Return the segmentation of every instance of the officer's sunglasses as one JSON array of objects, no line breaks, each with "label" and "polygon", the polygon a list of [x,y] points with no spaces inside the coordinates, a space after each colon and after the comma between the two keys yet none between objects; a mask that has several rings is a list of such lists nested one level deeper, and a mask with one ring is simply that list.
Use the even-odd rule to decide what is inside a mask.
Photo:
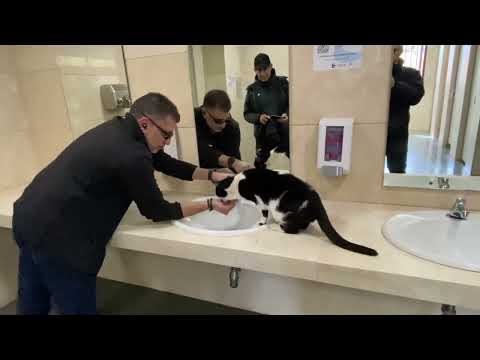
[{"label": "officer's sunglasses", "polygon": [[148,116],[142,112],[140,113],[145,117],[150,120],[150,121],[160,132],[162,136],[165,140],[168,140],[173,137],[174,133],[172,132],[167,132],[164,130],[159,126]]}]

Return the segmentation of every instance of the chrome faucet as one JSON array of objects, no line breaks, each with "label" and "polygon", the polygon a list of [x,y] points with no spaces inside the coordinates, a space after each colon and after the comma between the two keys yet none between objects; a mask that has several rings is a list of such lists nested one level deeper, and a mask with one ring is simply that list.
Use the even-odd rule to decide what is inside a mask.
[{"label": "chrome faucet", "polygon": [[466,211],[465,206],[466,201],[461,197],[457,198],[453,206],[449,212],[447,214],[449,217],[460,220],[466,220],[468,215],[468,211]]}]

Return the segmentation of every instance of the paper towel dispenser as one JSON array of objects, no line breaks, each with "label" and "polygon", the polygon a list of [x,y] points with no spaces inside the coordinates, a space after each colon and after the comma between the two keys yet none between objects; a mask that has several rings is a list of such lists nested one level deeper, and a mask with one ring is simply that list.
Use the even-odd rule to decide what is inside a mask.
[{"label": "paper towel dispenser", "polygon": [[112,111],[116,110],[120,108],[130,108],[131,104],[130,96],[127,85],[123,84],[110,84],[108,85],[101,85],[100,89],[100,93],[102,101],[103,107],[107,110]]}]

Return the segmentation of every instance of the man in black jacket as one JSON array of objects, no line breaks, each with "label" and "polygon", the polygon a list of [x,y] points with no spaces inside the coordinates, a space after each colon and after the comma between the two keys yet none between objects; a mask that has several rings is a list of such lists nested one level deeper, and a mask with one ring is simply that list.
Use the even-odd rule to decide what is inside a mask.
[{"label": "man in black jacket", "polygon": [[222,90],[211,90],[205,96],[202,106],[194,109],[197,143],[200,166],[204,168],[230,168],[235,174],[251,168],[251,165],[241,160],[240,148],[241,136],[239,125],[230,115],[231,106],[231,102],[226,92]]},{"label": "man in black jacket", "polygon": [[405,173],[407,161],[408,142],[409,132],[410,107],[419,103],[424,94],[423,80],[419,71],[415,69],[402,66],[404,61],[400,57],[404,48],[400,45],[395,45],[394,48],[392,74],[391,91],[386,154],[387,158],[387,166],[390,173]]},{"label": "man in black jacket", "polygon": [[254,58],[255,82],[248,86],[244,107],[244,116],[246,121],[254,124],[254,134],[256,141],[256,158],[254,164],[256,168],[266,168],[265,164],[270,156],[270,153],[274,148],[277,153],[285,153],[289,158],[289,128],[288,124],[289,102],[289,86],[287,78],[283,76],[277,76],[273,67],[267,54],[260,53]]},{"label": "man in black jacket", "polygon": [[226,215],[236,204],[209,199],[205,202],[169,202],[165,200],[154,178],[154,170],[188,181],[209,179],[214,182],[224,179],[227,175],[203,169],[189,163],[174,159],[163,151],[163,147],[170,142],[180,118],[177,108],[169,99],[159,93],[150,93],[136,100],[125,117],[116,117],[90,130],[74,141],[54,160],[36,176],[14,205],[13,222],[14,238],[20,249],[18,295],[18,314],[48,314],[52,301],[61,314],[94,314],[96,310],[96,277],[105,257],[106,246],[132,201],[136,204],[142,215],[154,221],[172,220],[214,209]]}]

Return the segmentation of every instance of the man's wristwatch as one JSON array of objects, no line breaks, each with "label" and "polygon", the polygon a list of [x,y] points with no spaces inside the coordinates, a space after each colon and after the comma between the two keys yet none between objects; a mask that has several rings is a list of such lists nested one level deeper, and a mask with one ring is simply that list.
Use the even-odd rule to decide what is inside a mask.
[{"label": "man's wristwatch", "polygon": [[213,200],[212,198],[208,198],[207,201],[208,210],[211,211],[213,210]]},{"label": "man's wristwatch", "polygon": [[237,174],[237,172],[233,167],[233,165],[236,160],[234,157],[229,157],[227,163],[228,168],[236,174]]}]

